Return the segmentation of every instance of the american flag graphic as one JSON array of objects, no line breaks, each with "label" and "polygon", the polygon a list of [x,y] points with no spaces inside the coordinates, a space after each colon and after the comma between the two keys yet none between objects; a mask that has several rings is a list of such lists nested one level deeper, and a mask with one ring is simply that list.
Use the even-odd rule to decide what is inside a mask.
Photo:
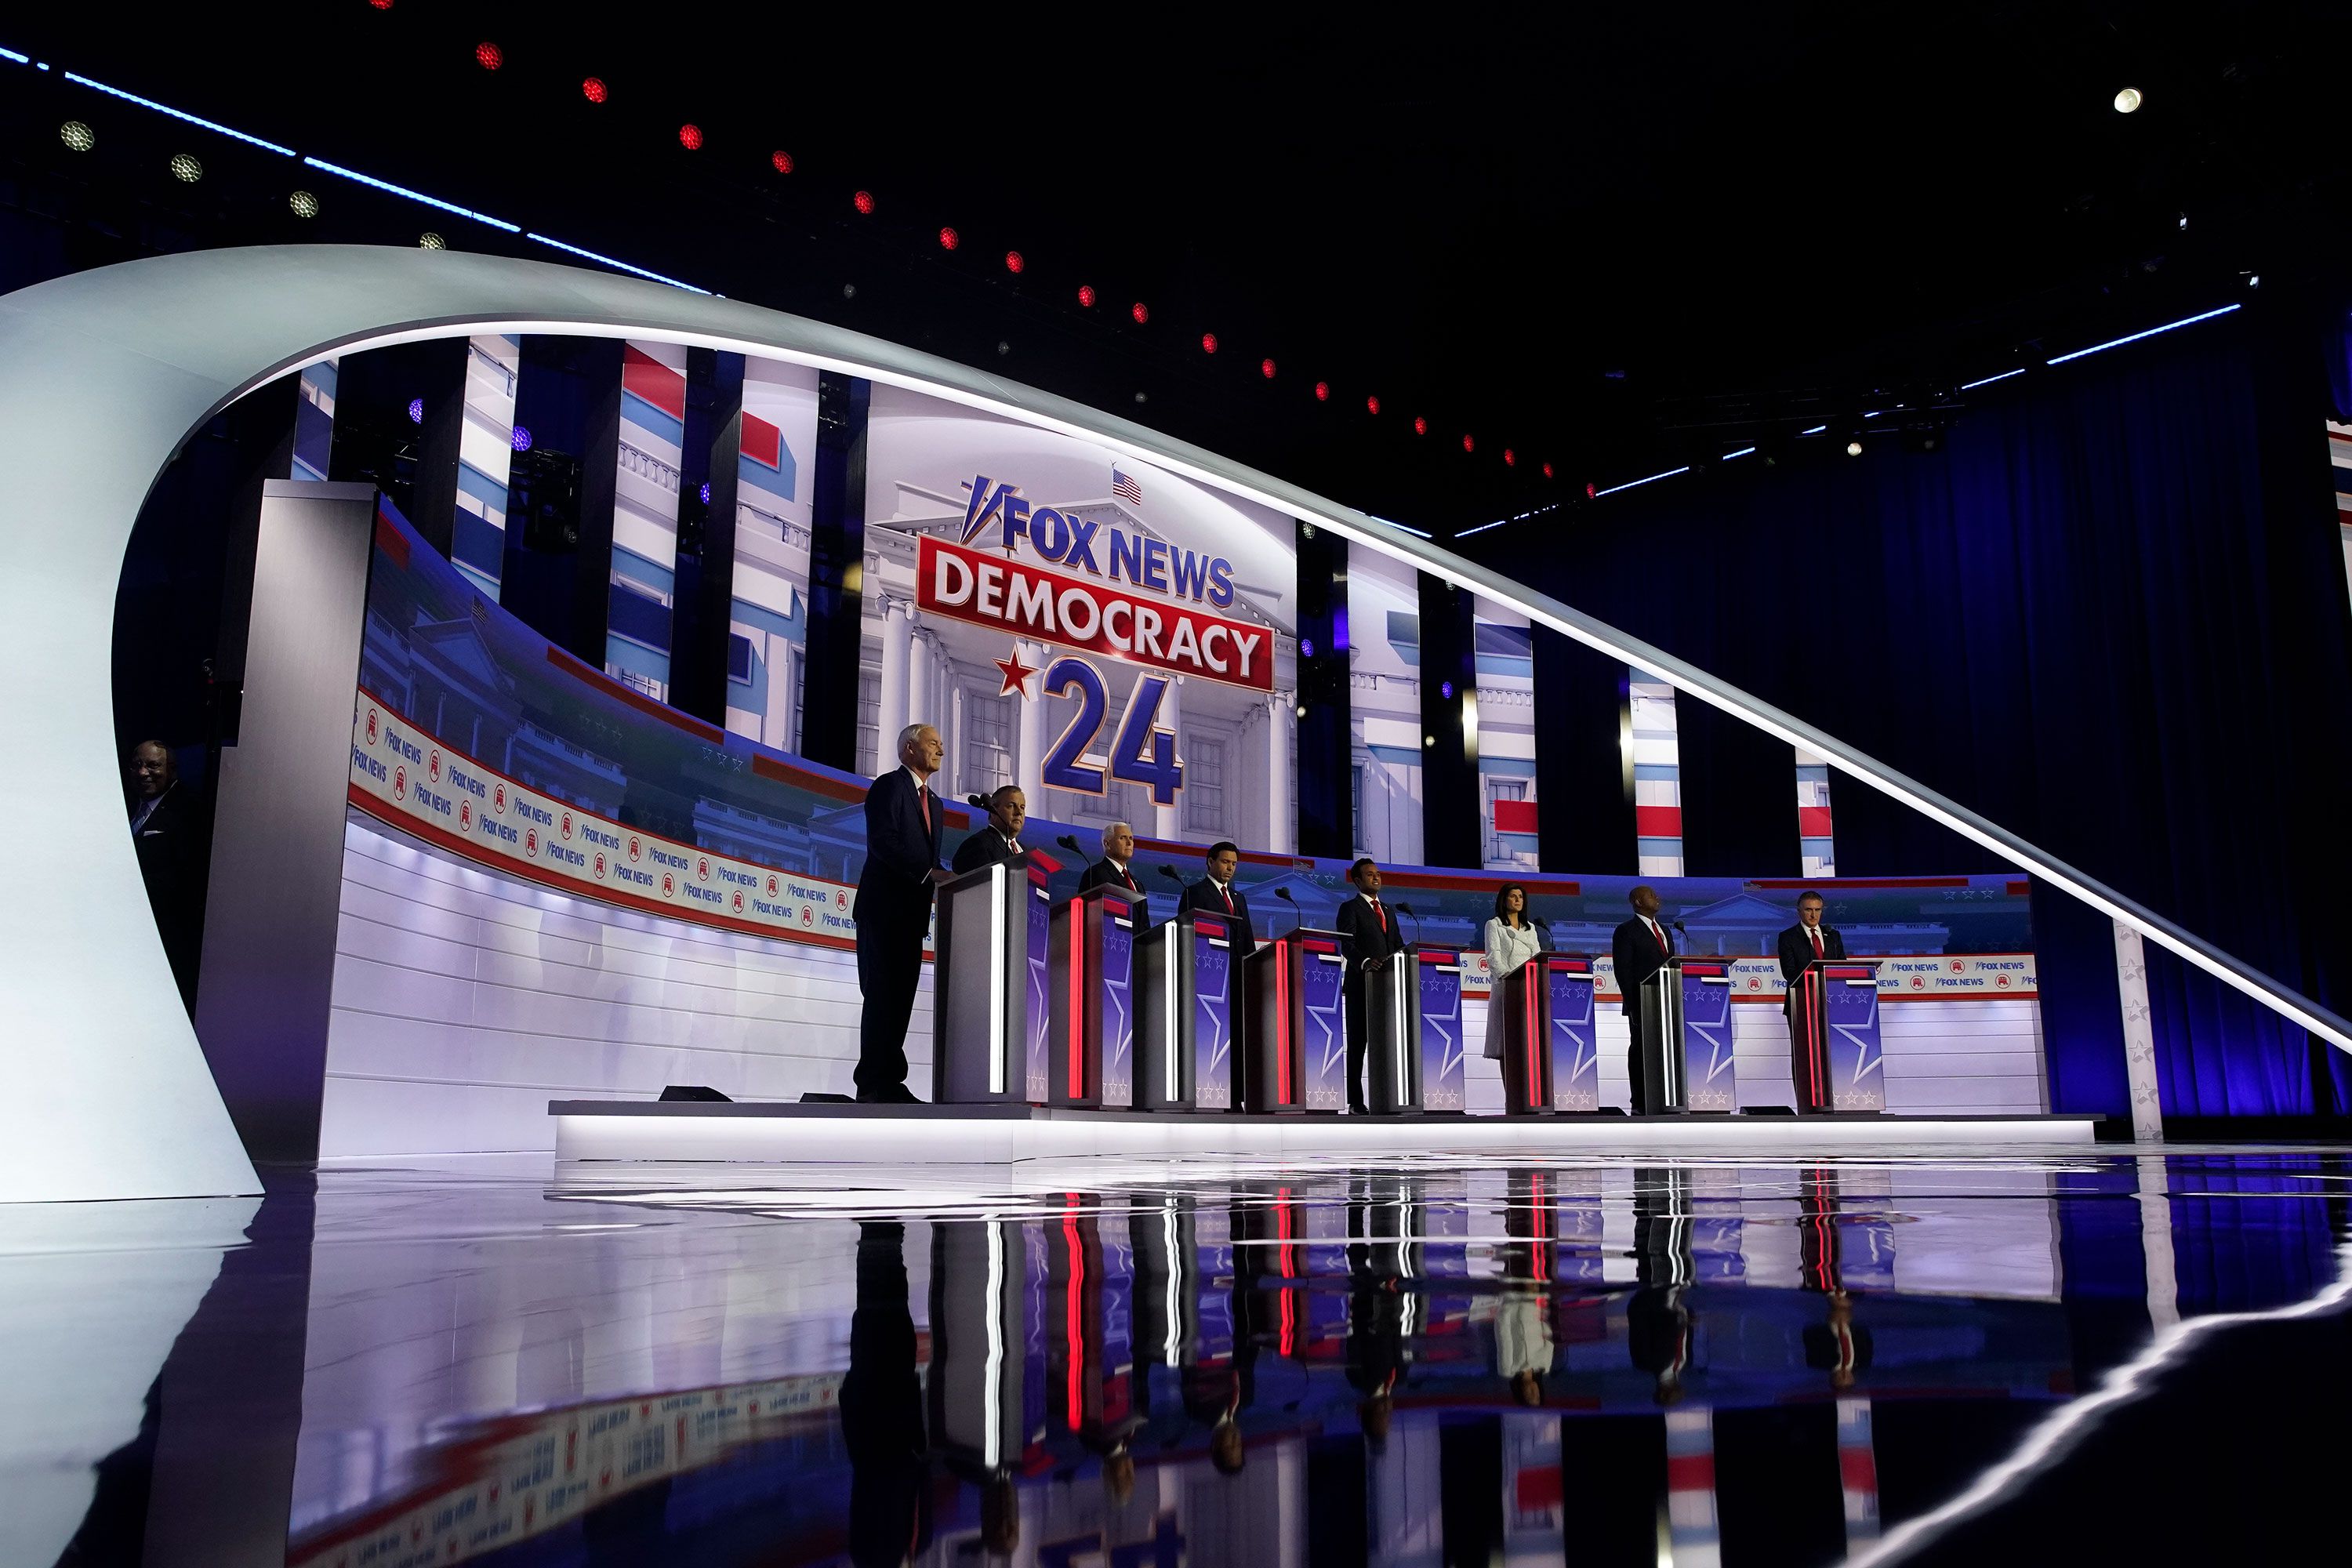
[{"label": "american flag graphic", "polygon": [[1115,497],[1131,505],[1142,505],[1142,493],[1136,480],[1114,466],[1112,472],[1111,489]]}]

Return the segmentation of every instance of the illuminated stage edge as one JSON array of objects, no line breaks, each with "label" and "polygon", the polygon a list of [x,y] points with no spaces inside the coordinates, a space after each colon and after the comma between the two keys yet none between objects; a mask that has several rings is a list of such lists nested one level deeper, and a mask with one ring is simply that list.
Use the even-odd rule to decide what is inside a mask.
[{"label": "illuminated stage edge", "polygon": [[2098,1116],[1600,1116],[1581,1117],[1247,1115],[1053,1110],[1029,1107],[552,1100],[557,1160],[792,1163],[993,1164],[1089,1156],[1153,1158],[1430,1154],[1561,1156],[1590,1152],[1664,1152],[1793,1157],[1934,1148],[2090,1147],[2096,1140]]}]

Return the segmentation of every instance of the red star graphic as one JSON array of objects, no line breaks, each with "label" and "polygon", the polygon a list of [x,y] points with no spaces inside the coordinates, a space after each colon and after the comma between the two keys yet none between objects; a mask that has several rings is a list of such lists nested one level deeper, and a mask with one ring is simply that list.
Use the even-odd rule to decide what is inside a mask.
[{"label": "red star graphic", "polygon": [[1010,657],[994,661],[1003,679],[998,695],[1018,692],[1025,700],[1027,696],[1026,681],[1037,673],[1036,668],[1023,663],[1017,647]]}]

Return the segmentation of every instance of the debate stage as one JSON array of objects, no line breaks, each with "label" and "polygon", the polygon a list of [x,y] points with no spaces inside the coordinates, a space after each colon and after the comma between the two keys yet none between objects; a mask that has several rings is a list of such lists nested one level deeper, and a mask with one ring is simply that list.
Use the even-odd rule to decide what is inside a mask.
[{"label": "debate stage", "polygon": [[2096,1142],[2100,1116],[1696,1115],[1480,1116],[1181,1113],[1008,1106],[557,1100],[551,1101],[558,1161],[732,1162],[771,1163],[1003,1164],[1090,1156],[1137,1158],[1381,1156],[1436,1154],[1548,1157],[1649,1152],[1787,1159],[1954,1149],[2089,1147]]}]

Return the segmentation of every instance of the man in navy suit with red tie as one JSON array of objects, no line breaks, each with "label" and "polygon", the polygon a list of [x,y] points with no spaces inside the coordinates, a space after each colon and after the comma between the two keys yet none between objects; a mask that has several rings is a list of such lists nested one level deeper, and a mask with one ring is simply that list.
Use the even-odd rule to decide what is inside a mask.
[{"label": "man in navy suit with red tie", "polygon": [[1369,1110],[1363,1079],[1367,1041],[1366,974],[1383,974],[1405,945],[1393,910],[1381,900],[1382,875],[1377,864],[1367,856],[1354,862],[1349,874],[1360,895],[1339,904],[1334,926],[1347,941],[1344,994],[1348,1043],[1348,1089],[1350,1111],[1361,1114]]},{"label": "man in navy suit with red tie", "polygon": [[1245,898],[1234,882],[1239,857],[1238,847],[1228,841],[1222,841],[1210,847],[1206,857],[1206,877],[1186,888],[1180,903],[1180,911],[1197,912],[1223,921],[1230,927],[1231,951],[1237,973],[1241,959],[1255,949],[1254,925]]},{"label": "man in navy suit with red tie", "polygon": [[1654,889],[1645,884],[1634,888],[1629,897],[1635,917],[1617,926],[1612,935],[1612,955],[1616,980],[1629,1029],[1628,1068],[1631,1090],[1630,1109],[1633,1114],[1642,1114],[1644,1103],[1643,1041],[1644,1026],[1640,1002],[1640,986],[1658,972],[1675,951],[1671,933],[1657,918],[1662,903]]},{"label": "man in navy suit with red tie", "polygon": [[1110,825],[1101,835],[1105,858],[1092,864],[1081,874],[1077,890],[1082,894],[1096,888],[1108,886],[1119,888],[1132,895],[1136,932],[1139,936],[1149,924],[1148,898],[1134,877],[1131,863],[1136,840],[1129,824],[1120,822]]},{"label": "man in navy suit with red tie", "polygon": [[1787,990],[1783,1007],[1791,1031],[1791,1065],[1798,1111],[1831,1110],[1831,1104],[1815,1104],[1803,1037],[1807,1025],[1801,1017],[1801,987],[1797,983],[1809,963],[1818,959],[1841,960],[1847,956],[1841,931],[1823,924],[1824,900],[1820,893],[1808,889],[1798,900],[1799,924],[1781,932],[1778,938],[1777,957]]},{"label": "man in navy suit with red tie", "polygon": [[912,724],[898,736],[898,768],[877,778],[865,799],[866,854],[852,913],[856,926],[856,962],[864,1005],[856,1084],[859,1101],[912,1103],[919,1099],[908,1089],[905,1038],[921,972],[922,953],[936,884],[949,879],[940,856],[944,804],[926,787],[943,759],[943,746],[935,728]]}]

